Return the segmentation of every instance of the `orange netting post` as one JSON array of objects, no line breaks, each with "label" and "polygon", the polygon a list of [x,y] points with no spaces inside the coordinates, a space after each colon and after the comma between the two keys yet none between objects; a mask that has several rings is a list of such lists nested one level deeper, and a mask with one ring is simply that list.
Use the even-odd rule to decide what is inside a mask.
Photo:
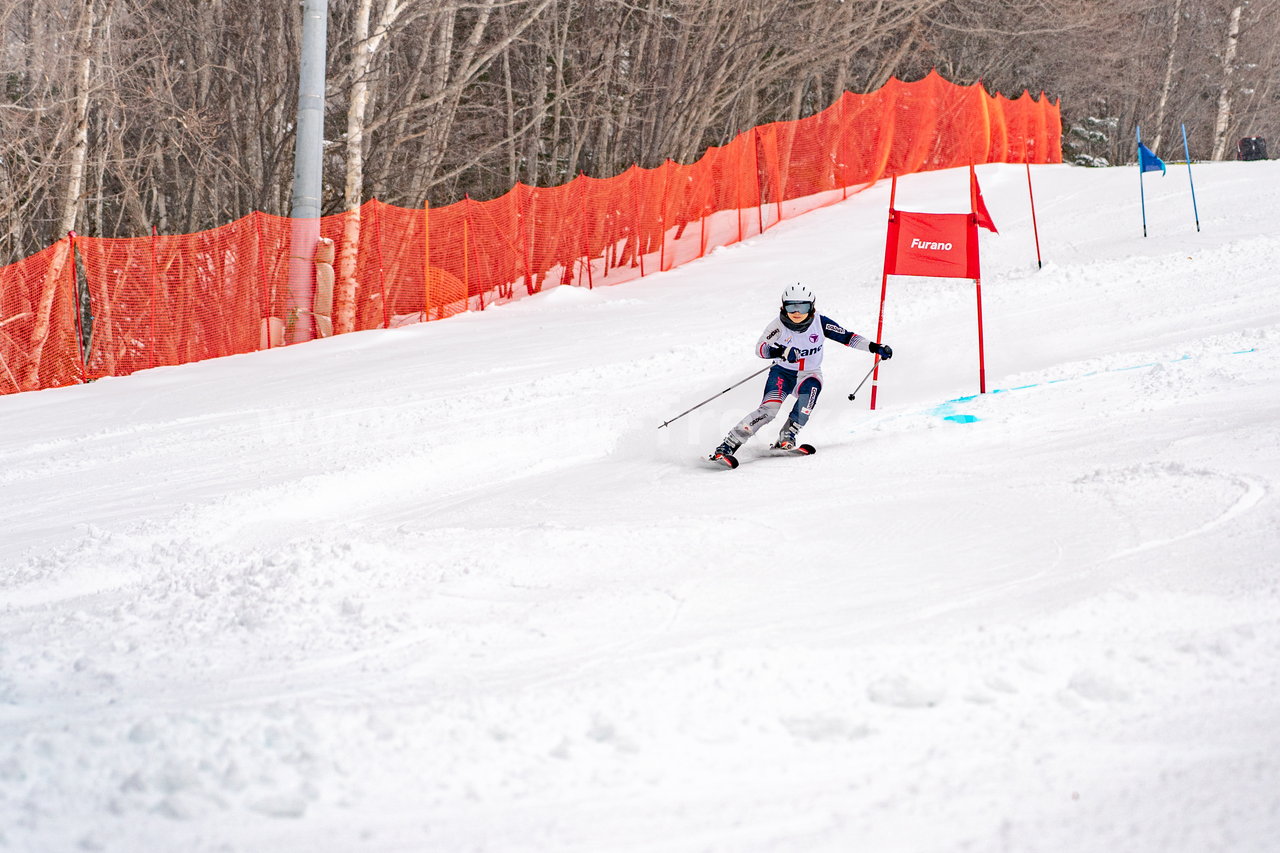
[{"label": "orange netting post", "polygon": [[430,199],[423,199],[422,204],[422,319],[431,320],[431,203]]},{"label": "orange netting post", "polygon": [[267,270],[263,248],[262,224],[263,214],[256,212],[252,215],[254,230],[254,267],[258,275],[257,299],[259,319],[259,349],[270,349],[277,345],[276,336],[273,332],[267,286]]},{"label": "orange netting post", "polygon": [[372,199],[369,203],[372,227],[368,236],[368,249],[370,256],[361,269],[361,287],[366,296],[358,303],[357,316],[357,329],[366,330],[387,326],[385,312],[387,301],[385,267],[383,248],[383,225],[387,210],[387,205]]}]

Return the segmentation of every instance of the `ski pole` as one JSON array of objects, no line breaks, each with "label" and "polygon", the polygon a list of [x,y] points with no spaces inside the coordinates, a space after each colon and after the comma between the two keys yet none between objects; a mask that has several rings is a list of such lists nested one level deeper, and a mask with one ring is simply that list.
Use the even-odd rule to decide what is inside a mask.
[{"label": "ski pole", "polygon": [[848,400],[853,401],[856,395],[863,385],[872,374],[876,368],[876,364],[873,364],[872,368],[868,372],[864,378],[859,384],[853,393],[848,394]]},{"label": "ski pole", "polygon": [[658,429],[664,428],[676,420],[708,403],[722,395],[755,377],[771,368],[772,363],[740,381],[687,410],[674,417],[660,425]]}]

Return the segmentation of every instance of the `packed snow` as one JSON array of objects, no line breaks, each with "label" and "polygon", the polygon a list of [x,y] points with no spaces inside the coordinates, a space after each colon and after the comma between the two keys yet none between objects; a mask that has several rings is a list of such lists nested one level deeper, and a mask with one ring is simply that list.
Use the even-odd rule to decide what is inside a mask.
[{"label": "packed snow", "polygon": [[[979,396],[975,286],[962,280],[890,279],[876,410],[869,410],[868,354],[828,344],[824,394],[801,438],[819,448],[812,458],[764,455],[780,420],[742,449],[737,471],[712,470],[703,457],[761,397],[759,376],[660,430],[657,426],[763,367],[752,348],[790,282],[814,288],[822,313],[875,338],[889,193],[888,181],[667,273],[593,290],[564,287],[450,319],[0,399],[0,849],[20,851],[973,851],[1270,852],[1280,837],[1280,501],[1280,161],[1195,165],[1195,209],[1185,165],[1143,177],[1150,237],[1143,238],[1137,168],[1032,167],[1042,265],[1039,269],[1024,166],[984,165],[977,172],[999,234],[981,233],[987,394]],[[898,208],[967,211],[967,169],[902,178]]]}]

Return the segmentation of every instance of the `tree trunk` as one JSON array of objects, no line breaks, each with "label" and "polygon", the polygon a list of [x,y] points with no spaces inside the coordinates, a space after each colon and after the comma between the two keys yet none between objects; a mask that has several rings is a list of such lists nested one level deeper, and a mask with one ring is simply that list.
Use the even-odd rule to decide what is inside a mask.
[{"label": "tree trunk", "polygon": [[77,42],[78,65],[76,78],[75,111],[74,115],[75,129],[67,167],[68,175],[57,232],[58,236],[63,236],[74,228],[81,206],[88,151],[89,110],[94,17],[97,0],[86,0],[82,13],[81,24]]},{"label": "tree trunk", "polygon": [[1215,160],[1222,160],[1226,152],[1227,137],[1231,116],[1231,95],[1235,66],[1235,60],[1239,37],[1239,25],[1243,5],[1236,5],[1232,10],[1229,20],[1227,38],[1227,44],[1223,60],[1223,78],[1219,93],[1217,115],[1214,134],[1214,143],[1211,158]]},{"label": "tree trunk", "polygon": [[363,202],[364,164],[364,145],[367,109],[370,97],[370,71],[375,57],[405,7],[400,0],[387,0],[375,32],[369,33],[373,0],[359,0],[355,18],[353,35],[354,47],[351,70],[352,79],[347,118],[344,200],[345,219],[343,240],[336,273],[338,288],[333,329],[340,334],[354,330],[356,312],[357,268],[361,230],[361,209]]},{"label": "tree trunk", "polygon": [[[81,208],[84,178],[88,154],[88,132],[94,20],[97,0],[86,0],[81,13],[80,29],[77,38],[77,68],[74,115],[75,128],[67,166],[68,176],[57,231],[63,237],[73,230]],[[54,307],[67,262],[74,262],[70,257],[70,242],[64,239],[60,242],[44,278],[29,348],[31,355],[25,387],[31,389],[39,387],[39,372],[51,326]]]},{"label": "tree trunk", "polygon": [[1175,64],[1176,50],[1181,14],[1182,0],[1175,0],[1173,11],[1173,22],[1169,42],[1168,55],[1163,83],[1160,96],[1155,123],[1156,133],[1152,143],[1151,150],[1158,155],[1162,139],[1166,110],[1169,97]]}]

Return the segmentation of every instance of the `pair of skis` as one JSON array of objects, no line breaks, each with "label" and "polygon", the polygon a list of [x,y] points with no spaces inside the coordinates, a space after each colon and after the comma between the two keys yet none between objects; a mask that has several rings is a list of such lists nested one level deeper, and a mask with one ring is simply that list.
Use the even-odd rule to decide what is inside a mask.
[{"label": "pair of skis", "polygon": [[[793,456],[808,456],[816,453],[816,448],[809,444],[802,444],[789,448],[783,448],[771,443],[768,449],[772,455]],[[713,467],[732,470],[738,467],[741,462],[732,454],[713,453],[705,460]]]}]

